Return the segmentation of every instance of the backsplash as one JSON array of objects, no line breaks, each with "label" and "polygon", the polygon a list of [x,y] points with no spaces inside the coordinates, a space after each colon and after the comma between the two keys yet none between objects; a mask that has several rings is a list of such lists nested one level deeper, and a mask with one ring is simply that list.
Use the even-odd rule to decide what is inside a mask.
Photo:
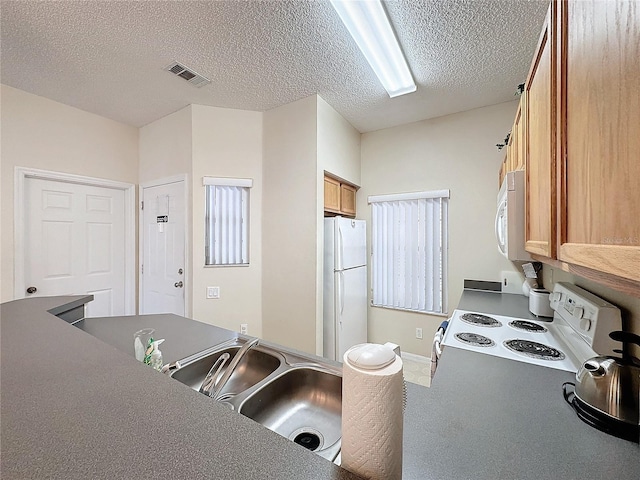
[{"label": "backsplash", "polygon": [[[545,264],[542,271],[543,284],[546,289],[552,291],[556,282],[567,282],[572,283],[594,294],[615,305],[621,309],[623,328],[626,330],[640,335],[640,298],[630,296],[594,282],[549,266]],[[640,359],[640,347],[634,346],[631,353]]]}]

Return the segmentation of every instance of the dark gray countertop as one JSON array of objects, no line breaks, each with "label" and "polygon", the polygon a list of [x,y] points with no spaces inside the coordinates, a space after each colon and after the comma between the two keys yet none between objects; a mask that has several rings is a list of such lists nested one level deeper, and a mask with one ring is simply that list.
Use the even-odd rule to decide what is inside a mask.
[{"label": "dark gray countertop", "polygon": [[[430,389],[410,388],[406,414],[405,462],[412,472],[421,472],[421,476],[406,478],[439,479],[573,479],[580,480],[613,478],[638,480],[640,476],[640,446],[603,433],[583,423],[564,400],[561,387],[565,381],[575,381],[575,375],[571,373],[449,347],[445,348]],[[528,299],[522,295],[504,294],[464,290],[458,309],[535,319],[528,311]],[[413,435],[420,435],[424,442],[415,442]]]},{"label": "dark gray countertop", "polygon": [[[89,319],[78,323],[79,330],[45,313],[54,304],[30,300],[2,304],[2,478],[154,478],[303,479],[356,478],[334,465],[144,365],[133,360],[133,331],[152,325],[160,338],[167,338],[162,348],[166,361],[180,358],[234,336],[233,332],[172,315]],[[431,389],[409,384],[404,429],[403,479],[426,479],[634,479],[640,478],[640,449],[638,445],[606,435],[581,422],[562,398],[561,384],[575,376],[565,372],[446,347]],[[464,291],[458,308],[521,317],[529,310],[524,296]]]},{"label": "dark gray countertop", "polygon": [[460,300],[456,309],[474,311],[478,313],[489,313],[526,319],[546,321],[551,321],[551,318],[534,316],[529,310],[529,299],[523,295],[515,294],[506,294],[474,290],[464,290]]},{"label": "dark gray countertop", "polygon": [[[145,478],[188,479],[349,479],[357,477],[314,454],[135,360],[132,356],[51,315],[47,310],[62,305],[67,301],[87,301],[91,297],[75,297],[55,300],[41,298],[9,302],[1,305],[1,471],[3,479],[49,478],[62,479],[124,479]],[[158,331],[171,316],[160,316]],[[212,330],[212,339],[220,332]]]}]

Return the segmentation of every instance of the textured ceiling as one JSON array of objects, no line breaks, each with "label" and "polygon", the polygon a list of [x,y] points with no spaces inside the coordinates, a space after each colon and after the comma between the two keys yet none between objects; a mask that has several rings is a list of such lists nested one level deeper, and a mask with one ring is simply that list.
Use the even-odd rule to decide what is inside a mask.
[{"label": "textured ceiling", "polygon": [[[1,0],[1,79],[2,83],[134,126],[142,126],[190,104],[263,111],[318,93],[361,132],[370,131],[511,100],[517,85],[525,79],[546,12],[546,0],[394,0],[384,2],[417,84],[416,93],[390,99],[327,0],[261,1],[13,1]],[[211,84],[199,89],[161,69],[176,60],[212,80]]]}]

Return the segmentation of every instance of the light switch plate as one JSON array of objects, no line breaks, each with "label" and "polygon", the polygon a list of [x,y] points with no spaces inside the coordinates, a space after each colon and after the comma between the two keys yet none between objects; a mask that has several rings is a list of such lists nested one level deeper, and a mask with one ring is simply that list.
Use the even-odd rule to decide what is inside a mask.
[{"label": "light switch plate", "polygon": [[207,293],[206,295],[207,299],[219,299],[220,297],[220,287],[207,287]]}]

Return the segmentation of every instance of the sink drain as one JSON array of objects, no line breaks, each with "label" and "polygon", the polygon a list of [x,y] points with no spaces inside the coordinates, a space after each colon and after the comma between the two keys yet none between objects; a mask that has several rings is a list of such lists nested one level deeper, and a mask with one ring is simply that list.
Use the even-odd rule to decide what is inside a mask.
[{"label": "sink drain", "polygon": [[321,433],[314,429],[310,428],[300,428],[293,432],[289,438],[298,444],[311,451],[315,451],[320,449],[323,445],[324,439]]}]

